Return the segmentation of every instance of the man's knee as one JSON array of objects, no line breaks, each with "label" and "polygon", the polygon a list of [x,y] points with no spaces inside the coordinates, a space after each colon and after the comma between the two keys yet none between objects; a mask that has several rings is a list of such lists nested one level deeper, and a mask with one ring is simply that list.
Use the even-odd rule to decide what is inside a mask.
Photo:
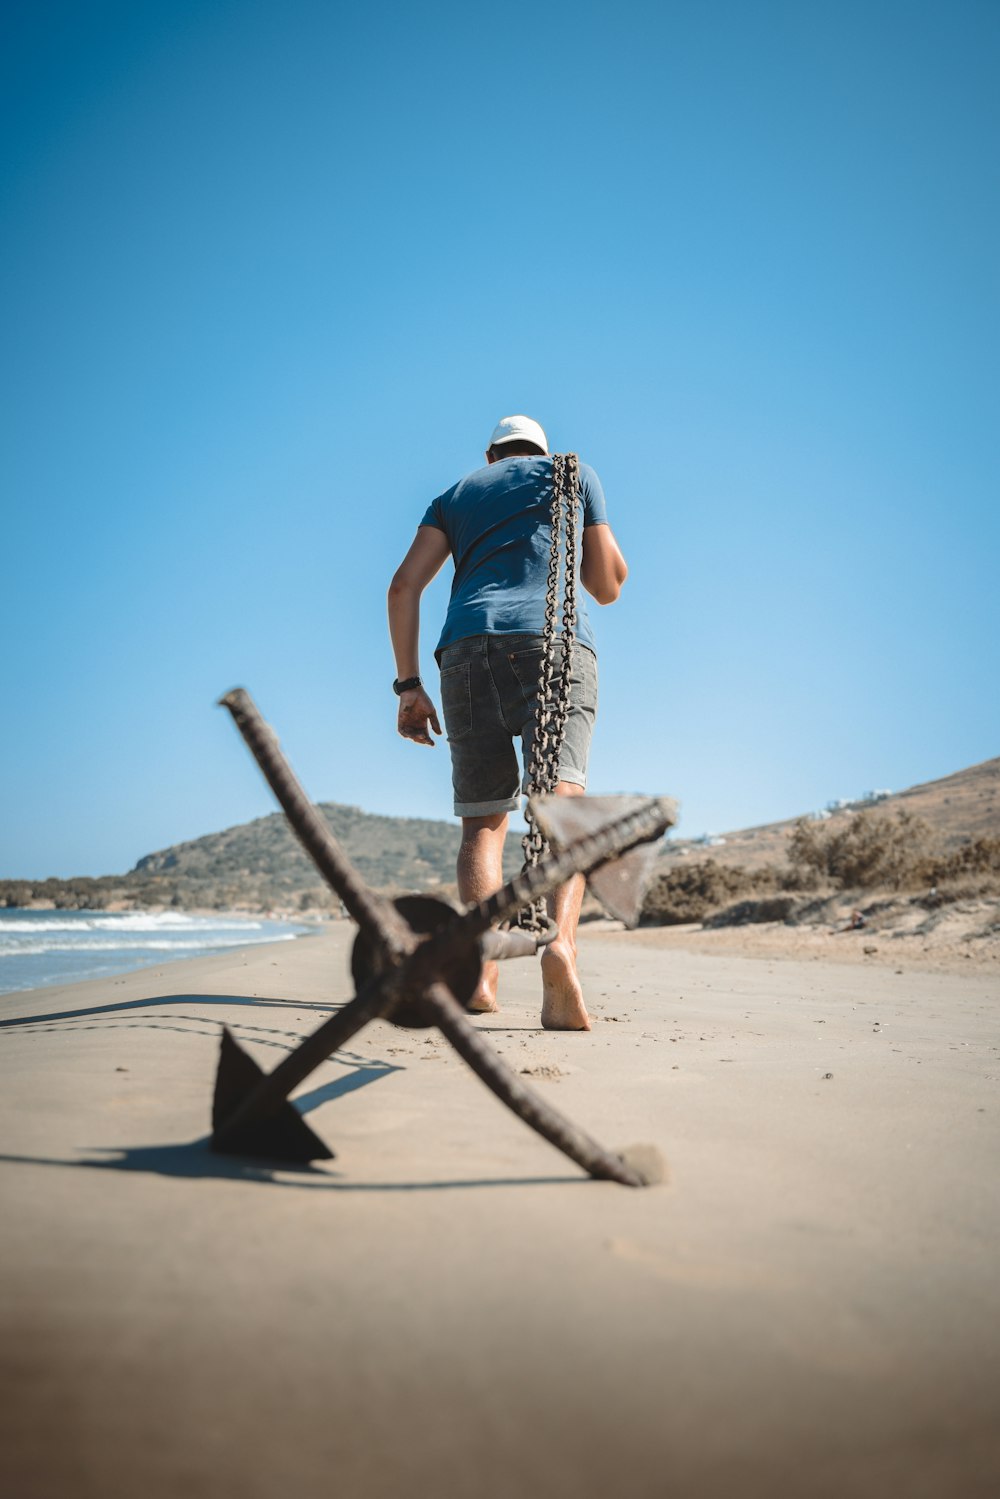
[{"label": "man's knee", "polygon": [[555,789],[557,795],[574,796],[585,795],[585,787],[576,783],[560,780],[557,784]]},{"label": "man's knee", "polygon": [[497,835],[506,833],[508,822],[508,815],[505,811],[488,815],[462,818],[462,840],[464,844],[476,841],[486,835]]}]

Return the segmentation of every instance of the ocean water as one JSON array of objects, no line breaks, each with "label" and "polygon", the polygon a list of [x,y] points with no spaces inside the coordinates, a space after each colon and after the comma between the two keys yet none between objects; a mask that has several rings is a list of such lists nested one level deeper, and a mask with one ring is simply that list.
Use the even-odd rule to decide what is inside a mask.
[{"label": "ocean water", "polygon": [[289,922],[223,913],[207,916],[170,912],[49,911],[12,909],[0,911],[0,993],[110,976],[182,958],[189,958],[254,944],[293,939],[315,928]]}]

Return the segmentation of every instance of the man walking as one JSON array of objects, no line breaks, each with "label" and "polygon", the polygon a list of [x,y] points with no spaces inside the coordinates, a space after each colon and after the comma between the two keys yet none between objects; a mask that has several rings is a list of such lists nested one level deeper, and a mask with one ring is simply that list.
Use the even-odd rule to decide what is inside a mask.
[{"label": "man walking", "polygon": [[[485,455],[488,463],[434,499],[388,589],[389,624],[397,671],[398,731],[403,737],[430,747],[442,732],[436,709],[420,678],[418,653],[420,596],[451,554],[456,568],[449,606],[435,655],[441,669],[442,705],[452,761],[455,814],[463,819],[457,887],[464,902],[479,902],[503,884],[502,857],[509,812],[519,810],[521,781],[513,740],[520,737],[527,768],[534,733],[551,540],[552,462],[543,428],[527,416],[510,416],[497,423]],[[549,1029],[591,1029],[576,968],[576,932],[586,881],[577,875],[549,899],[558,934],[542,953],[542,1024]],[[593,634],[582,600],[577,612],[569,711],[559,762],[558,795],[582,795],[597,703],[597,664]],[[605,496],[595,472],[580,463],[583,519],[578,581],[600,605],[615,602],[627,575],[626,564],[607,521]],[[497,1009],[497,964],[487,963],[471,1008],[487,1013]]]}]

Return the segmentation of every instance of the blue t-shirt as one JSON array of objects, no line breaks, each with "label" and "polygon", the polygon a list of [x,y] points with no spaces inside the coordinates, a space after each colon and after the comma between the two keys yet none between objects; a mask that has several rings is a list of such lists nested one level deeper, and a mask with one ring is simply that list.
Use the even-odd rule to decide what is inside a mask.
[{"label": "blue t-shirt", "polygon": [[[545,455],[505,458],[465,477],[433,501],[420,524],[442,530],[449,541],[456,571],[448,609],[437,651],[467,636],[482,634],[543,633],[545,594],[551,544],[550,510],[552,487],[552,461]],[[583,527],[607,523],[606,500],[595,470],[581,462],[579,467],[583,500]],[[594,650],[595,644],[579,580],[583,536],[578,528],[576,639]],[[561,599],[557,619],[561,626]]]}]

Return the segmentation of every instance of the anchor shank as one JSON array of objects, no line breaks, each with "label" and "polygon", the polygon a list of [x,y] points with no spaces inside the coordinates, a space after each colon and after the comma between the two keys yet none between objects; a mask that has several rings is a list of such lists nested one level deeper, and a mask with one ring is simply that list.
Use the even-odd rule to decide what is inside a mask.
[{"label": "anchor shank", "polygon": [[583,1131],[575,1126],[532,1090],[523,1084],[471,1025],[446,986],[434,981],[425,992],[425,1000],[434,1013],[436,1022],[458,1053],[490,1090],[524,1122],[593,1177],[635,1187],[643,1186],[647,1183],[619,1157],[607,1151]]},{"label": "anchor shank", "polygon": [[303,847],[356,922],[378,943],[398,957],[410,951],[414,945],[407,925],[399,917],[390,903],[369,889],[334,837],[324,818],[310,801],[280,749],[276,735],[263,718],[249,694],[238,687],[222,697],[218,702],[229,710],[240,732]]}]

